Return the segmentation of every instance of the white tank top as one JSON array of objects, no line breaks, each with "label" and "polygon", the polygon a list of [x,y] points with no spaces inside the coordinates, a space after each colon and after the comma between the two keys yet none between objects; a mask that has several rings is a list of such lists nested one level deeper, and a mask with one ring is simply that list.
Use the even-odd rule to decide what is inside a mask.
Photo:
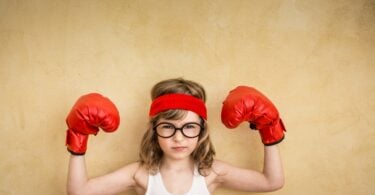
[{"label": "white tank top", "polygon": [[[156,173],[158,174],[152,175],[151,176],[149,173],[147,190],[145,195],[171,195],[173,194],[169,193],[164,185],[160,172]],[[208,195],[210,194],[207,187],[205,179],[202,175],[201,176],[195,167],[192,185],[190,189],[185,195]]]}]

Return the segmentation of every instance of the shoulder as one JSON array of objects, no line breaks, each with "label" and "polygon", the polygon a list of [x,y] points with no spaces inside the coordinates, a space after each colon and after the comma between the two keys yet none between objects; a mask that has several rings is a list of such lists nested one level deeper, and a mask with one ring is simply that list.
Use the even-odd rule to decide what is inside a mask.
[{"label": "shoulder", "polygon": [[132,188],[134,189],[141,194],[145,193],[144,192],[147,187],[148,177],[148,171],[142,166],[141,166],[139,162],[135,162],[126,165],[108,175],[114,183],[117,183],[117,185],[122,186],[123,190],[126,190]]},{"label": "shoulder", "polygon": [[219,176],[226,175],[229,170],[231,165],[230,164],[220,160],[217,160],[215,159],[212,165],[212,171]]},{"label": "shoulder", "polygon": [[118,170],[117,171],[117,172],[126,174],[126,175],[130,176],[134,176],[137,172],[140,166],[138,162],[135,162],[125,165]]},{"label": "shoulder", "polygon": [[136,184],[136,186],[146,189],[147,187],[149,172],[147,169],[138,162],[136,162],[129,165],[130,166],[131,166],[134,171],[133,173],[133,177],[134,181]]},{"label": "shoulder", "polygon": [[145,168],[141,166],[139,162],[132,162],[134,163],[127,164],[110,174],[108,175],[113,175],[114,177],[112,178],[116,178],[122,181],[123,182],[127,183],[127,185],[133,186],[137,186],[146,182],[147,185],[148,172]]},{"label": "shoulder", "polygon": [[129,164],[128,164],[122,167],[119,171],[125,173],[135,179],[138,178],[143,178],[143,177],[147,178],[148,176],[148,170],[138,162],[134,162]]},{"label": "shoulder", "polygon": [[222,184],[223,180],[223,176],[226,175],[228,170],[227,169],[228,164],[222,161],[218,160],[214,160],[214,161],[210,170],[209,174],[206,176],[205,177],[206,182],[210,191],[212,192],[218,187]]}]

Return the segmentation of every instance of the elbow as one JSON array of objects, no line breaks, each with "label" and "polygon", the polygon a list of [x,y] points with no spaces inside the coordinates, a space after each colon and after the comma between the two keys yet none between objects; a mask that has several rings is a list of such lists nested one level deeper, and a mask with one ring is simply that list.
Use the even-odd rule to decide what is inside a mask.
[{"label": "elbow", "polygon": [[284,187],[285,182],[283,178],[279,179],[275,181],[273,181],[269,183],[269,187],[268,191],[275,191],[279,190]]},{"label": "elbow", "polygon": [[69,189],[67,189],[67,195],[77,195],[78,193],[73,190]]},{"label": "elbow", "polygon": [[77,192],[79,191],[68,187],[67,190],[67,195],[77,195],[81,193]]},{"label": "elbow", "polygon": [[73,195],[77,194],[72,187],[68,184],[66,187],[67,195]]},{"label": "elbow", "polygon": [[67,193],[69,195],[82,195],[87,194],[82,192],[83,191],[73,190],[69,190],[68,188]]},{"label": "elbow", "polygon": [[73,188],[75,187],[68,186],[67,189],[67,195],[83,195],[87,194],[83,189]]},{"label": "elbow", "polygon": [[271,191],[276,191],[282,189],[284,185],[284,183],[279,183],[273,186],[272,187]]}]

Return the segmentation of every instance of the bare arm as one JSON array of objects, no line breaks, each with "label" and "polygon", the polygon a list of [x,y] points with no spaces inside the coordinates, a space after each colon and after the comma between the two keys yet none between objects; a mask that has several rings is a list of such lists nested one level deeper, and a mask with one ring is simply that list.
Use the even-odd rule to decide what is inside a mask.
[{"label": "bare arm", "polygon": [[282,188],[284,184],[284,175],[283,170],[282,163],[278,147],[277,145],[272,145],[274,146],[265,146],[264,149],[264,163],[263,174],[266,179],[266,183],[271,189],[272,190],[276,190]]},{"label": "bare arm", "polygon": [[138,168],[138,163],[134,163],[108,174],[90,179],[88,178],[86,168],[85,158],[82,154],[82,156],[71,155],[69,163],[68,176],[67,188],[68,194],[74,195],[75,194],[114,194],[133,188],[135,184],[134,177],[133,177],[135,173]]},{"label": "bare arm", "polygon": [[87,173],[86,168],[85,159],[84,155],[80,156],[71,155],[70,158],[68,172],[68,181],[67,186],[68,194],[76,194],[75,192],[79,189],[83,187],[87,182],[88,178],[87,177]]},{"label": "bare arm", "polygon": [[236,167],[220,161],[216,161],[213,168],[217,170],[218,174],[217,181],[220,184],[217,186],[221,186],[237,190],[245,191],[260,192],[274,191],[280,189],[284,184],[284,177],[281,159],[277,144],[272,146],[264,146],[264,166],[262,172],[246,169]]},{"label": "bare arm", "polygon": [[264,146],[264,164],[262,172],[253,171],[239,168],[223,163],[218,168],[222,171],[222,175],[218,175],[219,180],[218,183],[224,186],[245,191],[273,191],[281,188],[284,183],[284,178],[281,160],[277,144],[283,141],[285,129],[283,122],[280,117],[277,109],[273,103],[263,94],[255,88],[247,86],[239,86],[230,91],[223,103],[221,115],[221,119],[224,125],[229,128],[235,128],[242,122],[250,122],[250,128],[258,130]]}]

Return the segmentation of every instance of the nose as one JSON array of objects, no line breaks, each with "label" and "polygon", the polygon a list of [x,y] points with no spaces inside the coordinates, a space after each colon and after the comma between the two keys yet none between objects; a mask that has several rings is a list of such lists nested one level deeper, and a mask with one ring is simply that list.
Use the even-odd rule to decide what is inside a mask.
[{"label": "nose", "polygon": [[181,130],[177,130],[174,136],[173,135],[173,140],[177,142],[179,142],[183,140],[184,139],[184,135],[182,134]]}]

